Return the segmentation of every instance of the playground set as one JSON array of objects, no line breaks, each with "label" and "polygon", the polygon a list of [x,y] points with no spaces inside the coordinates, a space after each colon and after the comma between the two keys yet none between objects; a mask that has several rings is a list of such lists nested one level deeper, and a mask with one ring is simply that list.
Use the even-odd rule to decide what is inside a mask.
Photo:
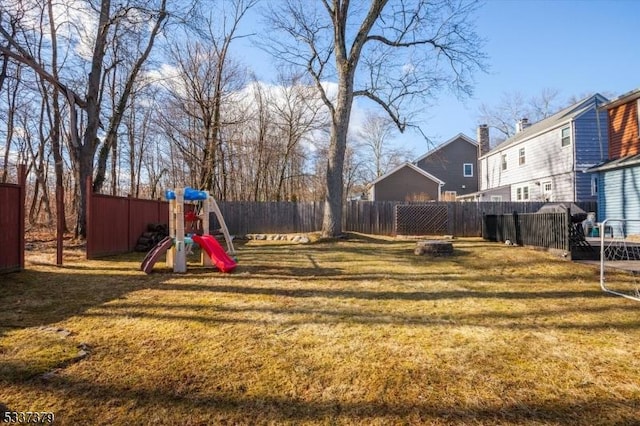
[{"label": "playground set", "polygon": [[[185,273],[187,269],[187,256],[191,251],[191,247],[195,244],[201,247],[201,255],[200,264],[204,266],[215,266],[222,272],[232,272],[238,264],[231,256],[235,255],[234,247],[222,214],[214,198],[208,192],[187,188],[175,190],[166,190],[165,197],[169,202],[169,236],[160,241],[147,255],[141,265],[141,269],[147,274],[151,273],[156,262],[166,253],[166,265],[177,273]],[[227,247],[226,251],[209,231],[210,219],[210,212],[214,212],[221,227],[220,232],[224,237]],[[192,202],[191,208],[185,210],[185,202]]]}]

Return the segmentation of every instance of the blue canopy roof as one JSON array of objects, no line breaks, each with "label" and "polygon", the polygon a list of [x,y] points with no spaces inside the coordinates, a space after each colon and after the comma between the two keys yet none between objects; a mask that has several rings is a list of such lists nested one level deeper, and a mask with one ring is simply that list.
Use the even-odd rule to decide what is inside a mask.
[{"label": "blue canopy roof", "polygon": [[[207,200],[208,194],[206,191],[196,190],[187,186],[184,190],[184,201],[196,201]],[[175,191],[171,190],[165,190],[165,198],[168,200],[172,200],[176,199]]]}]

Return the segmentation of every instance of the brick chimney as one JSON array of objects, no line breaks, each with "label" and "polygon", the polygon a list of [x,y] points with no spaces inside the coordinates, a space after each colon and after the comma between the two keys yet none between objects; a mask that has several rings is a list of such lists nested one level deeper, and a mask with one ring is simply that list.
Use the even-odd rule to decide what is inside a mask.
[{"label": "brick chimney", "polygon": [[478,155],[480,157],[486,154],[490,149],[489,128],[487,124],[480,124],[477,128]]},{"label": "brick chimney", "polygon": [[528,120],[528,118],[522,118],[516,122],[516,134],[521,132],[527,128],[531,126],[531,125]]}]

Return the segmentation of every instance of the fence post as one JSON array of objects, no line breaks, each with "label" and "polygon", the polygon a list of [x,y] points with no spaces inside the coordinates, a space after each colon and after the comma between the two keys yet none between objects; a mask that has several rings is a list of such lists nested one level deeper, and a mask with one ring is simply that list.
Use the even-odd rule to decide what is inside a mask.
[{"label": "fence post", "polygon": [[571,250],[570,228],[573,224],[572,221],[572,217],[570,208],[568,208],[565,217],[566,223],[565,221],[564,228],[564,235],[563,242],[564,250],[570,252]]},{"label": "fence post", "polygon": [[19,212],[18,216],[19,220],[19,264],[20,270],[23,270],[25,265],[25,209],[26,187],[26,182],[27,170],[25,164],[21,164],[18,166],[19,184]]},{"label": "fence post", "polygon": [[520,246],[524,245],[523,244],[519,220],[518,213],[519,212],[515,211],[513,213],[513,218],[515,237],[515,243]]},{"label": "fence post", "polygon": [[63,246],[65,226],[66,221],[65,215],[64,192],[64,186],[56,184],[56,210],[57,214],[56,223],[56,266],[63,266]]},{"label": "fence post", "polygon": [[92,210],[93,198],[92,177],[88,176],[85,183],[86,199],[86,259],[92,259],[93,252],[94,246],[93,248],[92,235],[93,233],[91,228],[92,224]]}]

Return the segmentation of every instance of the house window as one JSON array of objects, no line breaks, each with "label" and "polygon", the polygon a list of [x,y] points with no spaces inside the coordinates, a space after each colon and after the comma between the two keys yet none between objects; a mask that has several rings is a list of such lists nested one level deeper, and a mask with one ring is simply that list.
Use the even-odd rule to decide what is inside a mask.
[{"label": "house window", "polygon": [[519,153],[519,165],[524,165],[525,163],[525,148],[520,148]]},{"label": "house window", "polygon": [[502,154],[501,159],[501,167],[503,171],[506,170],[507,170],[507,156],[506,154]]},{"label": "house window", "polygon": [[566,127],[561,130],[561,145],[562,147],[569,146],[571,143],[571,136],[570,127]]},{"label": "house window", "polygon": [[502,196],[500,195],[492,195],[490,199],[490,201],[495,202],[501,202],[502,200]]},{"label": "house window", "polygon": [[528,186],[524,186],[522,187],[518,187],[516,190],[516,200],[519,201],[525,201],[529,200],[529,188]]},{"label": "house window", "polygon": [[463,166],[463,173],[464,177],[473,177],[473,164],[471,163],[464,163]]},{"label": "house window", "polygon": [[592,176],[591,179],[591,195],[593,196],[597,196],[598,194],[598,176]]}]

